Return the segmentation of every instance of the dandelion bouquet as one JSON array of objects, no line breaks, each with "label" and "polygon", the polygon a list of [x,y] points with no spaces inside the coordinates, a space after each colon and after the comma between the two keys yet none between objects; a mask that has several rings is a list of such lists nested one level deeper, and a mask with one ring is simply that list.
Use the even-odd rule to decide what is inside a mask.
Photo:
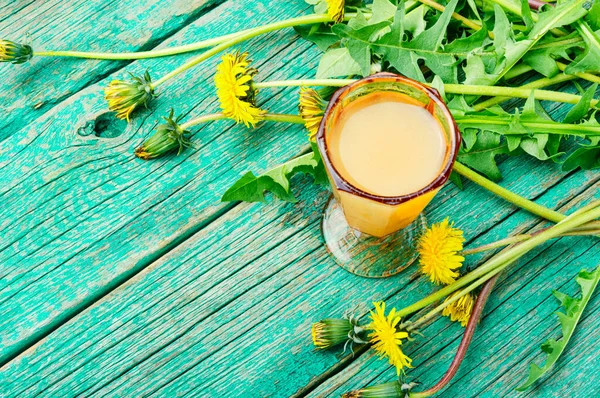
[{"label": "dandelion bouquet", "polygon": [[[264,201],[266,191],[283,200],[294,202],[291,177],[298,173],[311,174],[316,184],[327,185],[322,159],[313,141],[333,91],[381,70],[399,73],[436,89],[447,103],[464,137],[452,179],[459,186],[464,177],[515,205],[555,224],[535,232],[512,236],[475,248],[464,248],[463,232],[448,219],[432,224],[419,239],[419,273],[440,288],[429,296],[409,299],[413,303],[397,309],[376,300],[371,311],[356,316],[348,313],[343,318],[327,318],[312,325],[312,341],[318,350],[339,346],[352,351],[371,349],[393,367],[399,380],[347,393],[355,397],[429,397],[442,389],[457,372],[495,282],[503,271],[548,240],[571,235],[599,235],[600,205],[596,200],[568,216],[539,205],[495,184],[502,178],[496,159],[505,156],[530,156],[542,161],[557,162],[566,173],[578,169],[595,170],[600,167],[600,128],[596,116],[596,88],[600,81],[597,57],[600,46],[598,34],[600,8],[596,2],[569,0],[548,4],[537,1],[487,0],[482,3],[432,0],[406,1],[376,0],[369,2],[358,1],[310,0],[314,13],[182,46],[156,51],[118,54],[36,49],[36,45],[0,40],[0,61],[16,64],[35,61],[36,57],[75,57],[91,59],[136,59],[173,56],[194,51],[204,52],[156,79],[152,71],[111,82],[105,89],[106,105],[117,117],[128,121],[139,116],[158,95],[168,96],[163,84],[215,55],[222,56],[213,80],[220,107],[208,115],[182,116],[172,110],[151,136],[131,151],[143,161],[191,149],[195,138],[194,127],[216,120],[230,120],[251,129],[264,122],[303,124],[307,129],[307,145],[290,153],[290,161],[256,175],[248,171],[223,194],[223,201]],[[292,28],[323,51],[314,79],[264,80],[252,62],[252,49],[243,42],[275,30]],[[446,375],[435,385],[424,390],[411,382],[409,369],[418,365],[402,350],[419,336],[420,327],[441,314],[465,328],[463,340]],[[564,351],[600,279],[600,267],[592,271],[581,271],[576,279],[582,290],[579,299],[555,292],[565,311],[559,316],[563,338],[549,341],[542,346],[548,357],[543,366],[534,365],[520,389],[529,388],[547,372]],[[299,114],[275,114],[261,106],[261,92],[276,87],[297,87]],[[540,100],[574,105],[561,121],[550,118]],[[572,94],[546,89],[556,84],[573,81],[579,94]],[[471,255],[489,251],[490,257],[481,263],[464,266]],[[516,108],[510,99],[524,100]]]}]

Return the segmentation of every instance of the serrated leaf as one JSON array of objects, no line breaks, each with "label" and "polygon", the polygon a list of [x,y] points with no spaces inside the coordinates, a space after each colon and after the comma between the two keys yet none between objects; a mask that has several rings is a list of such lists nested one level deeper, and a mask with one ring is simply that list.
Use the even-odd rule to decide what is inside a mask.
[{"label": "serrated leaf", "polygon": [[292,193],[290,189],[290,178],[297,173],[305,173],[313,176],[315,183],[324,183],[326,179],[324,168],[318,151],[295,158],[256,177],[252,172],[247,172],[224,193],[221,199],[222,202],[233,201],[260,202],[265,202],[265,191],[271,192],[279,199],[290,202],[296,202],[296,198]]},{"label": "serrated leaf", "polygon": [[571,123],[578,122],[586,116],[590,109],[590,105],[596,91],[599,84],[595,83],[587,89],[578,103],[570,110],[562,121],[564,123]]},{"label": "serrated leaf", "polygon": [[388,0],[373,0],[372,7],[372,16],[370,20],[369,19],[369,24],[376,24],[383,21],[390,21],[394,17],[397,7]]},{"label": "serrated leaf", "polygon": [[331,26],[324,24],[315,24],[313,25],[305,25],[295,26],[294,28],[299,35],[303,38],[312,42],[317,45],[320,50],[324,52],[330,47],[334,44],[339,41],[339,37],[331,31]]},{"label": "serrated leaf", "polygon": [[542,351],[548,355],[544,364],[542,367],[535,364],[531,364],[528,378],[526,382],[517,388],[518,391],[524,391],[530,387],[546,373],[557,361],[565,349],[580,319],[600,280],[600,267],[597,267],[594,271],[590,272],[583,270],[581,271],[575,281],[580,285],[581,291],[581,297],[576,299],[563,294],[554,293],[561,303],[565,313],[557,312],[562,332],[562,337],[558,340],[551,339],[543,343],[542,347]]},{"label": "serrated leaf", "polygon": [[446,7],[444,11],[432,26],[409,41],[405,41],[404,8],[403,3],[396,13],[390,33],[383,36],[376,44],[385,61],[389,62],[398,72],[417,80],[424,81],[424,77],[418,64],[419,60],[423,60],[425,65],[434,73],[442,78],[445,83],[457,82],[457,61],[455,54],[442,51],[441,45],[446,36],[447,29],[458,0],[452,0]]},{"label": "serrated leaf", "polygon": [[579,72],[597,72],[600,61],[600,37],[583,21],[578,25],[577,29],[581,36],[583,37],[586,47],[585,51],[566,67],[565,73],[571,74]]},{"label": "serrated leaf", "polygon": [[343,47],[343,48],[330,49],[321,57],[315,78],[320,79],[344,76],[345,77],[360,74],[361,70],[360,65],[354,61],[347,48]]},{"label": "serrated leaf", "polygon": [[342,39],[342,44],[347,48],[352,59],[359,65],[362,76],[366,76],[370,74],[371,64],[371,38],[391,23],[387,21],[383,21],[376,24],[368,25],[357,30],[347,25],[337,24],[333,26],[332,31]]},{"label": "serrated leaf", "polygon": [[501,179],[501,173],[497,165],[496,158],[497,156],[508,153],[507,143],[503,143],[500,135],[487,130],[483,130],[478,135],[475,144],[467,151],[463,149],[458,156],[459,161],[476,170],[484,174],[492,180],[497,181]]}]

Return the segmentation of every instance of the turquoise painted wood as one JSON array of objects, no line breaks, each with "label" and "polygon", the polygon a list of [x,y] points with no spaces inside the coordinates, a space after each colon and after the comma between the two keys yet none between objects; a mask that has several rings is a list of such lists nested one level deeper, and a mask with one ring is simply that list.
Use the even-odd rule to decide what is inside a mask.
[{"label": "turquoise painted wood", "polygon": [[[132,152],[171,106],[190,117],[217,110],[212,81],[216,60],[205,63],[164,86],[163,95],[127,127],[97,134],[77,130],[106,111],[101,91],[111,79],[148,68],[156,78],[183,62],[185,57],[132,63],[38,59],[17,68],[0,64],[0,108],[10,115],[0,125],[0,321],[0,397],[50,396],[173,396],[232,397],[335,396],[352,389],[393,379],[395,372],[370,353],[355,356],[312,350],[309,325],[322,318],[341,315],[348,307],[366,315],[371,301],[384,299],[398,307],[435,290],[412,269],[396,277],[380,280],[363,280],[340,269],[327,257],[318,226],[328,193],[297,177],[298,204],[223,204],[218,201],[224,189],[246,170],[262,171],[291,157],[305,146],[305,134],[299,126],[267,124],[252,132],[224,121],[201,127],[195,134],[196,149],[148,163],[132,158]],[[559,307],[549,292],[555,288],[574,293],[574,277],[580,268],[597,266],[600,257],[598,241],[590,238],[562,238],[526,258],[508,271],[493,294],[463,367],[441,397],[556,396],[590,397],[600,395],[599,330],[600,298],[596,294],[567,353],[543,384],[522,395],[513,390],[524,379],[529,361],[540,359],[539,343],[560,333],[552,313]],[[34,42],[62,48],[129,50],[168,47],[310,12],[304,2],[156,0],[129,5],[126,19],[120,2],[81,1],[15,2],[0,6],[0,36],[15,40],[29,31]],[[546,224],[467,183],[463,192],[448,184],[430,205],[426,213],[431,222],[449,217],[462,227],[471,247]],[[591,172],[561,173],[555,165],[521,158],[502,161],[503,185],[545,205],[568,212],[599,196],[600,174]],[[260,71],[257,80],[312,77],[319,52],[287,29],[244,44],[239,48],[250,51]],[[407,376],[428,386],[443,374],[459,341],[462,329],[440,318],[423,328],[423,335],[406,348],[417,366]],[[262,90],[259,102],[272,111],[295,113],[296,90]],[[549,107],[552,114],[565,114],[568,106]]]}]

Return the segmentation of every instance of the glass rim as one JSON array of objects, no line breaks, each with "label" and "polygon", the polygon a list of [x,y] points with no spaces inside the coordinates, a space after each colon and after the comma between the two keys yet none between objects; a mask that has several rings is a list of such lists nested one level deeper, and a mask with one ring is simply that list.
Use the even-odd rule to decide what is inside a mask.
[{"label": "glass rim", "polygon": [[[441,187],[448,181],[461,144],[461,134],[450,111],[437,90],[405,76],[388,72],[380,72],[360,79],[335,91],[325,111],[316,136],[316,140],[322,159],[330,174],[337,189],[388,205],[398,205],[425,194]],[[398,196],[382,196],[369,193],[353,185],[344,178],[330,160],[325,136],[327,120],[332,110],[338,107],[345,94],[360,85],[372,83],[379,81],[385,81],[396,82],[411,86],[423,92],[440,107],[451,129],[447,133],[452,139],[446,161],[437,177],[426,186],[414,192]]]}]

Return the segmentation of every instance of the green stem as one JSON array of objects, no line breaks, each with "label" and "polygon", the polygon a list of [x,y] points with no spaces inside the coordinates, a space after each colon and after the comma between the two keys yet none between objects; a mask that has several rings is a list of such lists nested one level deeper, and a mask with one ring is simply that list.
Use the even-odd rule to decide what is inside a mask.
[{"label": "green stem", "polygon": [[[153,89],[157,87],[173,77],[178,75],[218,53],[237,44],[257,36],[273,31],[295,26],[328,22],[332,21],[327,14],[314,14],[290,19],[255,28],[241,33],[231,39],[221,43],[184,64],[165,75],[152,84]],[[345,20],[356,16],[356,13],[345,15]],[[370,15],[364,14],[368,17]]]},{"label": "green stem", "polygon": [[277,87],[285,87],[318,86],[343,87],[356,81],[358,79],[301,79],[299,80],[291,80],[271,81],[259,82],[253,83],[253,87],[257,89]]},{"label": "green stem", "polygon": [[[498,86],[468,85],[459,84],[444,84],[444,89],[446,93],[457,94],[487,96],[497,96],[521,98],[528,98],[533,94],[535,99],[576,104],[581,100],[581,96],[573,94],[544,90],[540,90],[528,88],[517,88]],[[254,83],[254,88],[301,86],[343,86],[355,82],[357,79],[305,79],[303,80],[287,80],[267,82]],[[592,100],[591,104],[596,105],[599,100]]]},{"label": "green stem", "polygon": [[503,247],[524,241],[529,239],[534,235],[530,234],[521,234],[519,235],[511,236],[497,241],[474,248],[464,250],[459,253],[460,255],[465,256],[487,251]]},{"label": "green stem", "polygon": [[479,267],[447,286],[421,300],[398,311],[396,315],[403,317],[415,312],[436,302],[451,294],[461,288],[468,285],[477,280],[477,284],[481,284],[492,277],[522,256],[541,244],[560,235],[599,217],[600,217],[600,208],[594,208],[593,210],[580,214],[574,214],[566,218],[556,225],[551,227],[528,240],[504,251],[491,258]]},{"label": "green stem", "polygon": [[[567,75],[563,73],[555,76],[551,78],[543,78],[526,84],[520,87],[522,89],[536,89],[576,79],[579,76],[573,75]],[[511,97],[495,97],[479,103],[473,106],[474,111],[479,111],[500,103],[509,99]]]},{"label": "green stem", "polygon": [[155,58],[175,55],[195,51],[225,42],[234,38],[257,28],[253,28],[234,33],[185,45],[150,51],[114,53],[115,52],[93,52],[71,51],[56,51],[52,50],[46,51],[34,51],[34,56],[70,57],[104,60],[129,60]]},{"label": "green stem", "polygon": [[[304,122],[300,115],[282,114],[272,114],[268,113],[261,116],[261,121],[281,122],[299,124],[303,124]],[[207,122],[228,119],[228,117],[221,113],[212,114],[204,115],[184,123],[179,126],[183,129],[187,129],[194,126]]]},{"label": "green stem", "polygon": [[[522,14],[520,5],[509,0],[486,0],[489,2],[495,3],[497,4],[506,10],[518,16],[522,17]],[[561,29],[557,28],[553,28],[553,29],[548,30],[553,34],[560,37],[568,35],[568,33]],[[538,13],[537,15],[534,11],[531,15],[533,21],[538,23],[539,18]]]},{"label": "green stem", "polygon": [[[529,98],[532,94],[535,99],[567,103],[576,104],[581,100],[581,96],[577,95],[553,91],[527,88],[517,88],[497,86],[464,85],[458,84],[444,84],[445,93],[468,95],[487,96],[494,96],[520,98]],[[591,105],[596,106],[599,101],[595,99],[591,101]]]},{"label": "green stem", "polygon": [[[167,48],[158,50],[135,52],[93,52],[53,50],[41,51],[34,51],[34,56],[73,57],[80,58],[106,60],[126,60],[143,59],[163,57],[181,54],[195,51],[224,43],[232,40],[242,35],[245,36],[254,37],[253,33],[258,31],[257,35],[284,28],[300,25],[331,21],[331,19],[322,14],[313,14],[309,15],[276,22],[258,27],[247,29],[217,37],[200,41],[186,45]],[[357,14],[347,14],[346,20]]]},{"label": "green stem", "polygon": [[200,124],[212,121],[227,119],[227,117],[221,113],[214,113],[216,114],[212,114],[204,115],[189,121],[182,124],[179,126],[184,130],[197,125]]},{"label": "green stem", "polygon": [[[546,122],[530,122],[521,120],[520,124],[531,129],[537,129],[537,131],[529,131],[528,134],[548,134],[572,136],[585,137],[596,136],[600,136],[600,126],[586,125],[577,124],[577,125],[562,123],[549,120]],[[504,119],[496,115],[473,115],[463,116],[457,115],[454,118],[458,125],[481,126],[490,125],[495,126],[500,125],[511,126],[513,122],[507,118]],[[518,131],[505,131],[501,135],[523,135],[523,133]],[[575,128],[577,132],[572,131]],[[550,129],[553,131],[544,131]]]},{"label": "green stem", "polygon": [[536,215],[556,223],[564,220],[566,216],[561,213],[537,204],[513,192],[498,185],[470,169],[459,162],[455,162],[453,169],[461,175],[509,202]]}]

